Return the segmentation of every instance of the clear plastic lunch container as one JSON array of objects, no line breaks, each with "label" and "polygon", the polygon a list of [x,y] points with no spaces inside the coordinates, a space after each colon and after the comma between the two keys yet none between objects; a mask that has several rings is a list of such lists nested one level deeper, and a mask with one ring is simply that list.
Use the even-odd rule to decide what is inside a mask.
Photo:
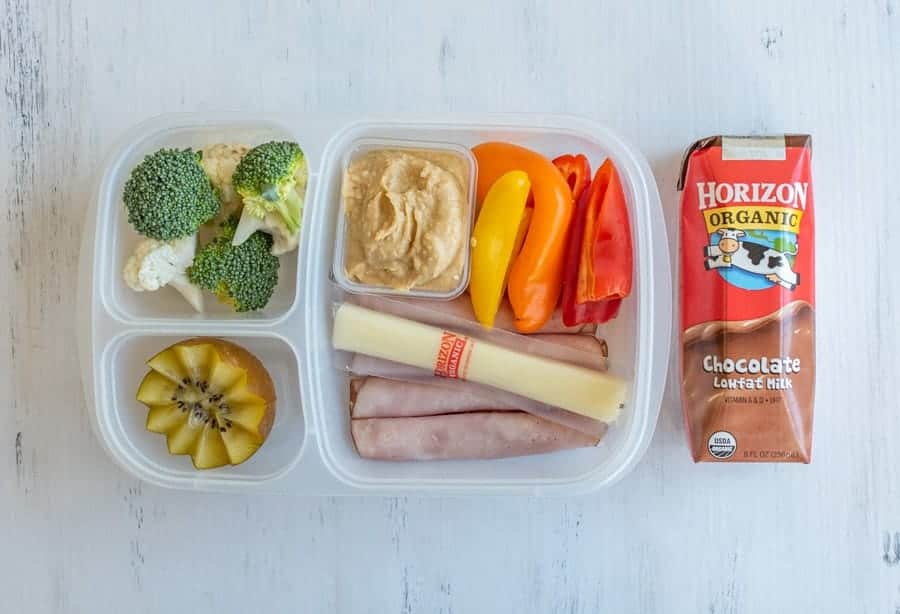
[{"label": "clear plastic lunch container", "polygon": [[[657,189],[648,164],[636,149],[599,124],[575,117],[543,115],[481,115],[353,119],[304,115],[175,114],[158,117],[135,128],[117,144],[103,168],[85,225],[80,262],[78,309],[79,352],[88,412],[99,442],[116,463],[134,476],[159,486],[206,491],[279,493],[299,495],[499,494],[568,495],[592,492],[612,484],[634,467],[648,446],[656,424],[666,378],[671,326],[671,281],[666,234]],[[340,191],[343,168],[355,143],[375,140],[454,144],[466,148],[490,139],[517,143],[551,157],[566,153],[585,153],[595,166],[609,156],[619,170],[630,213],[634,243],[635,281],[632,295],[624,301],[619,317],[597,330],[608,344],[612,372],[630,381],[627,407],[597,447],[500,460],[389,462],[366,460],[357,456],[350,436],[348,376],[336,369],[330,341],[334,292],[331,276],[341,209]],[[278,288],[266,309],[256,314],[235,314],[208,296],[206,313],[198,314],[171,288],[135,294],[121,281],[124,263],[139,238],[127,224],[121,191],[132,168],[146,155],[162,147],[200,147],[221,142],[253,145],[273,139],[297,140],[308,158],[310,174],[299,250],[281,257]],[[274,379],[278,399],[276,421],[266,442],[246,463],[198,472],[187,456],[169,456],[163,436],[145,431],[146,408],[134,399],[137,388],[147,369],[145,361],[177,340],[198,336],[219,336],[244,346],[261,360]]]},{"label": "clear plastic lunch container", "polygon": [[466,233],[466,238],[460,279],[456,286],[446,291],[439,291],[413,287],[407,290],[359,283],[347,277],[345,264],[346,250],[346,216],[341,203],[339,202],[332,273],[335,283],[343,289],[352,293],[376,294],[404,298],[418,298],[440,300],[450,300],[462,294],[468,286],[470,269],[470,251],[468,247],[468,239],[471,235],[474,222],[476,193],[477,168],[474,156],[470,149],[459,144],[453,143],[428,142],[392,139],[373,139],[369,138],[356,141],[348,147],[346,153],[342,157],[342,169],[346,169],[353,161],[371,151],[384,150],[415,152],[425,150],[435,151],[455,155],[466,161],[468,168],[467,182],[464,188],[467,192],[468,209],[464,214]]}]

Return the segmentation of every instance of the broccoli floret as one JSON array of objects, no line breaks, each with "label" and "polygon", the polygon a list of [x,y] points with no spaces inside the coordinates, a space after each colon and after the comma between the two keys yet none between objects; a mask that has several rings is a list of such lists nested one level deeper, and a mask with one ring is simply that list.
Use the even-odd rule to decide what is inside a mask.
[{"label": "broccoli floret", "polygon": [[191,282],[216,294],[220,301],[229,304],[238,312],[252,311],[264,308],[272,296],[278,280],[279,259],[270,253],[273,240],[269,235],[257,231],[240,246],[231,245],[238,219],[235,215],[221,225],[221,233],[201,249],[194,258],[192,266],[188,270],[188,276]]},{"label": "broccoli floret", "polygon": [[299,232],[307,177],[307,165],[303,152],[296,143],[284,141],[277,142],[273,141],[254,147],[239,162],[231,180],[244,205],[241,222],[234,238],[235,244],[240,244],[257,230],[267,230],[262,222],[268,213],[272,212],[280,216],[290,236],[294,236]]},{"label": "broccoli floret", "polygon": [[123,199],[128,212],[128,220],[139,233],[147,237],[164,241],[178,239],[195,234],[200,225],[212,218],[219,210],[219,200],[211,183],[200,164],[200,154],[189,149],[162,149],[145,157],[143,161],[135,167],[125,185]]}]

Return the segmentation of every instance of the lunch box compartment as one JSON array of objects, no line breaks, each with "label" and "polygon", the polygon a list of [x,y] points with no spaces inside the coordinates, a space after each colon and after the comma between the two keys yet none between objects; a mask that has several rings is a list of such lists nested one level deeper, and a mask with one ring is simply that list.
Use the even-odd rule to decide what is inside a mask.
[{"label": "lunch box compartment", "polygon": [[[319,417],[319,437],[327,466],[339,477],[356,488],[408,488],[412,486],[440,489],[464,483],[473,488],[486,491],[506,485],[528,485],[534,489],[593,481],[608,482],[618,473],[655,425],[657,401],[648,395],[647,383],[661,389],[655,378],[665,379],[665,365],[656,365],[658,373],[649,373],[657,361],[647,353],[654,344],[668,347],[668,328],[662,337],[646,338],[654,333],[654,326],[636,327],[639,318],[647,318],[654,292],[664,288],[668,304],[668,263],[665,259],[658,270],[665,275],[658,288],[639,272],[652,258],[650,246],[637,235],[643,230],[650,233],[647,211],[659,206],[655,186],[627,151],[617,150],[617,141],[604,142],[567,129],[532,126],[499,127],[475,123],[431,124],[403,124],[388,122],[358,122],[345,128],[333,138],[325,150],[315,208],[306,220],[318,232],[305,244],[301,261],[306,267],[305,290],[306,345],[307,377],[307,398]],[[421,462],[387,462],[362,459],[355,451],[349,429],[349,395],[347,374],[334,369],[333,351],[330,346],[333,289],[325,273],[332,259],[334,242],[341,213],[340,193],[343,168],[349,153],[360,139],[392,139],[460,144],[469,147],[488,140],[508,141],[534,149],[549,157],[572,152],[585,153],[596,168],[605,158],[612,156],[620,172],[636,238],[635,261],[638,273],[632,295],[624,301],[617,319],[600,327],[597,334],[609,343],[611,372],[633,383],[638,372],[641,385],[630,387],[628,407],[596,448],[501,460]],[[659,243],[666,254],[664,236]]]},{"label": "lunch box compartment", "polygon": [[225,488],[253,486],[278,478],[290,469],[301,455],[306,437],[306,427],[300,399],[298,360],[289,343],[275,336],[237,336],[209,333],[203,335],[223,338],[245,348],[257,357],[269,372],[276,389],[276,416],[271,432],[259,450],[243,464],[202,471],[195,470],[188,455],[169,455],[164,435],[146,431],[145,424],[148,408],[134,398],[142,379],[150,371],[145,362],[172,344],[196,335],[159,334],[147,332],[124,335],[112,341],[103,353],[100,377],[106,389],[97,397],[101,428],[109,446],[119,451],[119,460],[130,470],[151,482],[165,486],[188,488]]},{"label": "lunch box compartment", "polygon": [[[172,321],[245,321],[253,323],[270,323],[285,316],[297,301],[297,251],[280,256],[279,282],[271,299],[263,311],[252,313],[237,313],[229,306],[218,301],[214,295],[204,291],[205,312],[197,313],[174,288],[166,287],[154,292],[135,292],[124,283],[122,273],[128,259],[142,238],[130,225],[122,197],[125,184],[132,170],[147,155],[161,148],[200,148],[221,142],[246,144],[252,146],[271,140],[294,140],[293,135],[282,126],[269,122],[218,122],[205,125],[190,123],[151,133],[127,146],[116,163],[109,168],[105,183],[106,191],[99,196],[111,204],[97,219],[98,253],[105,254],[96,273],[103,276],[102,301],[113,316],[123,320],[145,322],[157,320]],[[311,189],[308,183],[307,199]]]}]

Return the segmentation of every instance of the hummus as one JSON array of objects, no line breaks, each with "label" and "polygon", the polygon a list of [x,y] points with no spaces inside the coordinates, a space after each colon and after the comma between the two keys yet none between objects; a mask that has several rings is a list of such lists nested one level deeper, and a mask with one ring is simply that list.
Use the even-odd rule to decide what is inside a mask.
[{"label": "hummus", "polygon": [[343,175],[342,196],[346,225],[344,268],[348,278],[354,282],[401,290],[417,289],[448,292],[459,286],[463,272],[468,234],[469,202],[467,192],[469,169],[466,159],[451,152],[431,150],[384,150],[370,151],[352,162]]}]

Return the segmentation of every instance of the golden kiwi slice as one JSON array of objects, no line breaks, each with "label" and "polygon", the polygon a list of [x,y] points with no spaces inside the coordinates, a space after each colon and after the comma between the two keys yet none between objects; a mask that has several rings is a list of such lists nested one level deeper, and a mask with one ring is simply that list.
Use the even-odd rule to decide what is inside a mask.
[{"label": "golden kiwi slice", "polygon": [[168,451],[174,455],[189,454],[196,469],[206,469],[242,463],[255,453],[269,435],[275,416],[275,392],[271,378],[259,360],[244,348],[218,338],[196,338],[179,342],[163,350],[147,362],[151,370],[143,379],[136,395],[137,400],[148,407],[146,427],[149,431],[166,435]]}]

